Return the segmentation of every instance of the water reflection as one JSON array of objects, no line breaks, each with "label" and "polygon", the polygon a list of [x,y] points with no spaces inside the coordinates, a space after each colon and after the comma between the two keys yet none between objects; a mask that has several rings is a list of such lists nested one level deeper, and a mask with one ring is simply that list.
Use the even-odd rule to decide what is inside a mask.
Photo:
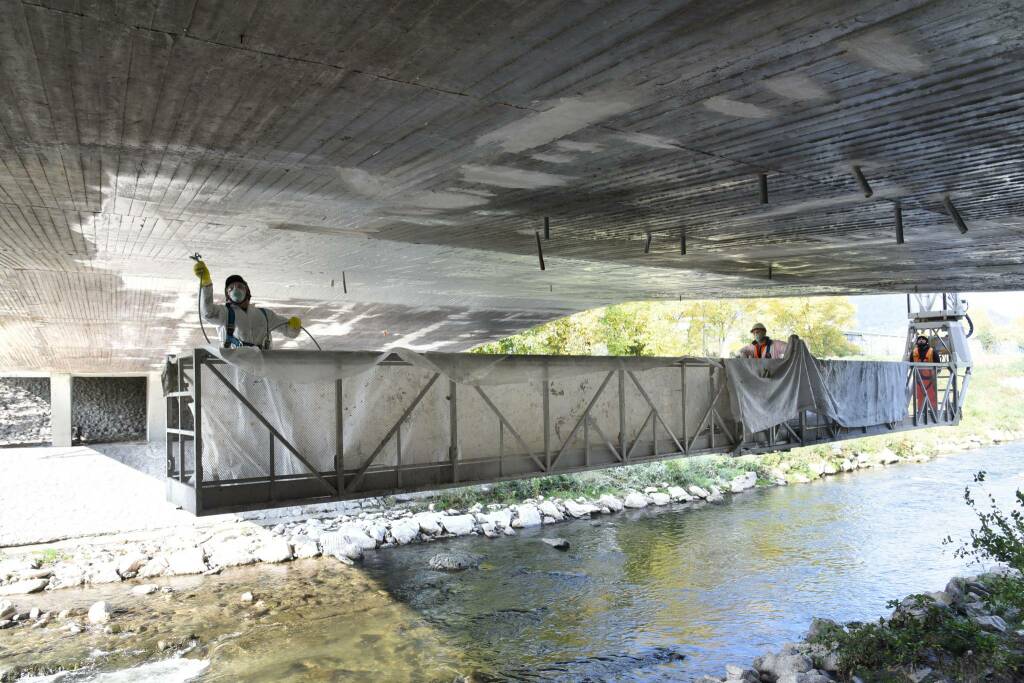
[{"label": "water reflection", "polygon": [[[727,663],[747,664],[758,655],[802,636],[813,615],[845,620],[872,619],[886,612],[885,601],[913,592],[939,589],[965,566],[940,544],[945,534],[964,537],[975,521],[962,499],[962,489],[977,469],[989,470],[989,490],[1008,506],[1021,479],[1020,446],[1013,445],[933,462],[838,477],[818,483],[744,494],[726,505],[655,508],[521,532],[517,537],[492,540],[472,537],[369,554],[362,571],[327,560],[236,569],[215,577],[174,579],[175,594],[134,598],[124,584],[39,595],[41,608],[86,607],[95,600],[108,599],[122,612],[117,620],[132,636],[89,632],[72,637],[54,628],[0,633],[0,659],[4,664],[48,660],[58,662],[95,648],[98,670],[120,669],[119,678],[78,676],[50,680],[161,680],[209,662],[199,681],[452,681],[468,673],[477,681],[672,681],[722,673]],[[479,570],[447,575],[427,569],[434,553],[455,549],[487,555]],[[159,663],[157,641],[185,642],[193,632],[201,637],[188,662]],[[265,613],[238,601],[243,591],[252,591],[265,601]],[[566,553],[541,543],[544,536],[562,536],[572,544]],[[150,659],[148,668],[128,668]]]},{"label": "water reflection", "polygon": [[[659,681],[722,673],[726,663],[747,663],[766,650],[802,637],[813,615],[843,620],[872,619],[886,612],[885,601],[911,592],[941,589],[948,578],[966,567],[940,544],[946,533],[964,537],[975,520],[962,501],[962,489],[979,467],[989,470],[989,489],[1009,505],[1020,468],[1019,446],[1012,445],[938,461],[836,477],[826,481],[747,494],[724,506],[684,506],[631,512],[595,522],[580,521],[521,533],[518,539],[459,539],[440,545],[412,546],[372,556],[366,569],[400,599],[407,600],[434,625],[450,634],[486,679]],[[424,568],[430,555],[456,546],[488,555],[483,570],[442,577]],[[571,541],[571,551],[562,554],[543,545],[539,538],[558,535]],[[432,596],[424,601],[415,597],[425,590]]]}]

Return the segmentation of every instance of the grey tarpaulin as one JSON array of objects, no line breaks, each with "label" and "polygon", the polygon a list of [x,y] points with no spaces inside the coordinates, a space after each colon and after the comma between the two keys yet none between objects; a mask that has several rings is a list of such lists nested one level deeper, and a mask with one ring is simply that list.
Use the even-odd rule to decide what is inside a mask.
[{"label": "grey tarpaulin", "polygon": [[908,399],[907,378],[910,366],[904,362],[821,361],[814,358],[803,341],[793,335],[789,340],[789,349],[784,359],[728,359],[724,360],[733,413],[739,416],[748,432],[757,432],[796,418],[805,410],[834,419],[843,427],[862,427],[901,421],[906,416]]},{"label": "grey tarpaulin", "polygon": [[[902,421],[906,407],[906,364],[814,360],[803,343],[794,337],[785,360],[725,359],[725,386],[711,380],[723,363],[714,359],[496,356],[469,354],[420,353],[404,349],[381,352],[316,352],[207,349],[225,363],[203,366],[203,477],[210,480],[262,477],[269,473],[270,429],[231,394],[231,390],[215,376],[219,372],[280,434],[275,440],[275,473],[282,476],[309,472],[281,441],[286,439],[317,471],[332,472],[338,455],[349,470],[377,452],[374,465],[395,465],[400,441],[403,465],[428,465],[448,461],[450,441],[450,382],[467,387],[459,392],[458,413],[464,426],[457,439],[466,454],[482,454],[499,439],[499,421],[482,396],[484,392],[516,428],[513,449],[528,453],[545,452],[541,400],[548,400],[555,415],[550,434],[557,451],[564,440],[570,448],[582,448],[583,430],[571,431],[593,398],[592,424],[614,439],[624,418],[627,441],[641,440],[641,453],[649,436],[639,433],[651,407],[629,378],[636,375],[664,420],[680,433],[697,434],[713,398],[723,389],[716,408],[718,420],[742,420],[749,431],[758,431],[796,417],[804,409],[827,415],[848,428]],[[620,369],[624,372],[625,417],[619,416],[617,382],[597,398],[598,388]],[[403,412],[422,391],[416,410],[403,419]],[[401,420],[401,432],[388,442],[389,428]],[[683,375],[687,389],[683,397],[679,391]],[[603,440],[593,435],[595,447],[603,448]],[[344,448],[339,448],[337,434],[341,432]],[[679,398],[685,398],[685,416]]]},{"label": "grey tarpaulin", "polygon": [[[652,398],[666,417],[678,408],[679,358],[543,357],[437,353],[395,349],[384,352],[343,352],[263,351],[255,348],[223,349],[208,346],[205,350],[225,362],[214,367],[247,400],[319,471],[332,471],[336,451],[336,380],[343,380],[344,452],[357,459],[373,449],[411,400],[435,373],[440,376],[402,428],[401,439],[407,463],[445,461],[449,454],[448,382],[484,388],[509,416],[524,413],[517,421],[519,433],[536,452],[543,449],[543,436],[534,406],[520,396],[538,397],[542,381],[552,382],[551,403],[568,402],[563,414],[578,412],[610,371],[627,370],[642,376],[655,387]],[[203,373],[203,448],[204,478],[211,480],[267,476],[270,430],[206,367]],[[704,373],[693,369],[690,422],[699,419],[710,391]],[[612,390],[594,407],[595,418],[610,435],[618,429]],[[276,443],[276,475],[304,474],[309,470],[280,443]],[[466,391],[459,405],[464,418],[482,408],[480,419],[496,429],[497,421],[480,402],[475,391]],[[629,409],[644,418],[646,407],[631,385]],[[470,453],[483,428],[461,433],[460,439]],[[719,364],[705,359],[686,359],[694,365]],[[382,453],[377,462],[386,462],[389,453]],[[556,438],[563,425],[552,426]],[[388,362],[397,356],[404,364]]]},{"label": "grey tarpaulin", "polygon": [[338,379],[346,379],[368,371],[395,356],[415,367],[432,372],[437,372],[461,385],[494,386],[572,377],[594,372],[617,369],[637,371],[670,366],[682,361],[698,363],[709,361],[696,358],[532,356],[421,352],[400,348],[382,352],[367,352],[265,351],[252,347],[224,349],[210,346],[208,351],[249,376],[270,379],[291,384],[309,384]]}]

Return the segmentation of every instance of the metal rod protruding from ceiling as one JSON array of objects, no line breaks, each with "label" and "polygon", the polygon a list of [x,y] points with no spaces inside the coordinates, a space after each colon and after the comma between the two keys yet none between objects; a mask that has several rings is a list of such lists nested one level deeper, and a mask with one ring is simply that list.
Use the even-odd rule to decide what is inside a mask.
[{"label": "metal rod protruding from ceiling", "polygon": [[852,169],[858,183],[865,197],[869,198],[873,195],[873,191],[869,184],[860,167],[855,165]]},{"label": "metal rod protruding from ceiling", "polygon": [[652,240],[652,235],[651,231],[647,231],[646,234],[644,249],[644,253],[646,254],[650,253],[650,249]]},{"label": "metal rod protruding from ceiling", "polygon": [[895,218],[896,240],[896,244],[904,244],[904,231],[902,209],[900,200],[896,200],[895,205]]},{"label": "metal rod protruding from ceiling", "polygon": [[549,241],[550,237],[550,221],[549,217],[545,216],[544,221],[544,239]]},{"label": "metal rod protruding from ceiling", "polygon": [[954,221],[958,229],[961,234],[966,234],[968,229],[964,221],[956,208],[953,204],[948,194],[943,197],[943,203],[947,211]]},{"label": "metal rod protruding from ceiling", "polygon": [[769,204],[768,195],[768,178],[766,173],[760,173],[759,176],[760,200],[761,204]]},{"label": "metal rod protruding from ceiling", "polygon": [[535,231],[536,244],[540,270],[542,271],[546,270],[541,241],[540,231]]},{"label": "metal rod protruding from ceiling", "polygon": [[687,251],[686,236],[686,229],[682,228],[680,232],[680,255],[686,255]]}]

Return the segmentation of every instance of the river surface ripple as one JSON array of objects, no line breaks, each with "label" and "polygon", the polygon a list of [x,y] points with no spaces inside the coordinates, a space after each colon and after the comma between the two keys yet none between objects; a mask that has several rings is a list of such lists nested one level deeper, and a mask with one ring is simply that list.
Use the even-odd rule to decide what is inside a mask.
[{"label": "river surface ripple", "polygon": [[[474,674],[474,680],[649,681],[689,680],[705,674],[723,675],[727,663],[748,665],[754,657],[802,637],[814,615],[844,621],[874,619],[888,612],[885,601],[915,592],[941,590],[951,575],[978,572],[941,543],[946,535],[963,540],[977,520],[963,502],[963,488],[980,468],[989,472],[986,487],[1007,510],[1016,488],[1024,486],[1024,445],[1013,444],[935,460],[838,476],[810,484],[775,488],[739,495],[723,505],[669,506],[521,531],[516,537],[491,540],[471,537],[368,553],[359,576],[329,561],[227,572],[204,586],[221,600],[218,620],[202,640],[228,639],[227,646],[199,648],[189,656],[210,660],[198,681],[363,680],[452,681],[455,673]],[[234,614],[237,591],[259,588],[282,598],[268,616],[243,621]],[[460,549],[485,556],[481,569],[450,575],[431,571],[426,564],[435,553]],[[129,679],[92,674],[67,680],[182,680],[195,675],[196,668],[174,678],[162,662],[159,676],[137,668]],[[570,550],[562,553],[542,543],[541,538],[558,536],[570,541]],[[296,606],[288,596],[298,589],[306,603]],[[211,598],[195,594],[195,600],[213,605]]]},{"label": "river surface ripple", "polygon": [[[445,545],[486,554],[487,570],[456,575],[440,582],[423,566],[441,546],[410,546],[372,556],[365,566],[383,585],[454,638],[480,662],[482,671],[503,673],[510,678],[643,681],[682,680],[706,674],[723,675],[726,663],[748,665],[754,657],[802,637],[814,615],[844,621],[874,619],[888,612],[886,601],[915,592],[941,590],[950,576],[973,569],[941,543],[946,534],[965,539],[977,520],[962,500],[963,489],[979,468],[988,471],[987,489],[1008,509],[1015,489],[1024,485],[1024,447],[1013,444],[931,461],[837,476],[810,484],[768,489],[735,497],[730,504],[678,510],[651,508],[597,520],[555,525],[492,544],[463,538]],[[561,536],[572,544],[567,554],[551,550],[539,538]],[[669,653],[686,655],[681,662]]]}]

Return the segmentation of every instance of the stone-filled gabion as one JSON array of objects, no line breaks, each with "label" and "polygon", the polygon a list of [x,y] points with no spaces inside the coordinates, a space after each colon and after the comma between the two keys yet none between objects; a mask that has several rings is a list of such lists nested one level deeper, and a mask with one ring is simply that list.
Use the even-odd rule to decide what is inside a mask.
[{"label": "stone-filled gabion", "polygon": [[146,439],[146,377],[74,377],[72,381],[72,434],[77,443],[98,443]]}]

